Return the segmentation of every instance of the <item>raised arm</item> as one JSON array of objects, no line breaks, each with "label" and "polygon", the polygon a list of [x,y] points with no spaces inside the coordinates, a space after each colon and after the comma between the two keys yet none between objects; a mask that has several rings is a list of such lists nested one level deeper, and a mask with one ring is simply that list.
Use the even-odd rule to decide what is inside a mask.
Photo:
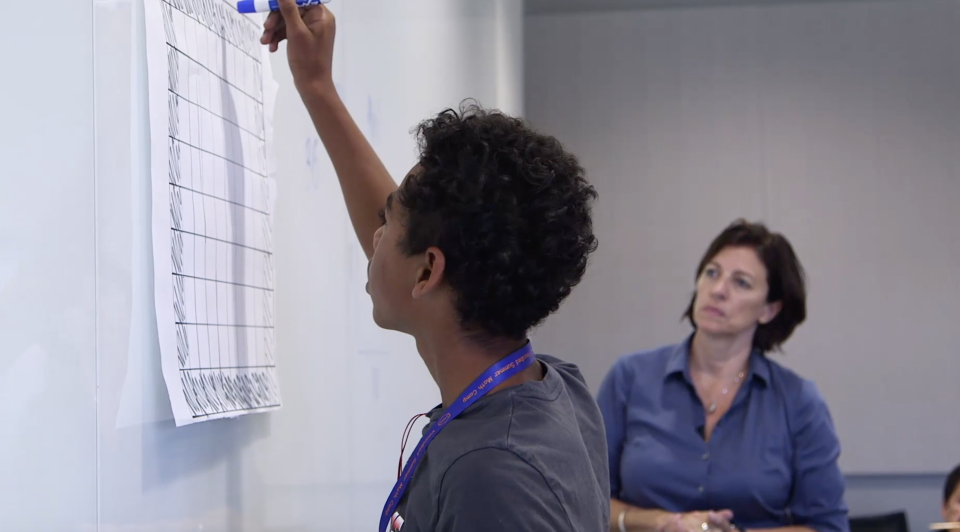
[{"label": "raised arm", "polygon": [[334,16],[325,6],[298,8],[294,0],[279,0],[280,11],[271,13],[265,22],[261,42],[275,52],[283,40],[287,40],[287,55],[294,82],[323,144],[333,163],[355,232],[367,257],[372,257],[374,234],[381,225],[379,210],[384,207],[388,195],[397,189],[396,184],[350,115],[335,88],[332,77],[332,62],[336,28]]}]

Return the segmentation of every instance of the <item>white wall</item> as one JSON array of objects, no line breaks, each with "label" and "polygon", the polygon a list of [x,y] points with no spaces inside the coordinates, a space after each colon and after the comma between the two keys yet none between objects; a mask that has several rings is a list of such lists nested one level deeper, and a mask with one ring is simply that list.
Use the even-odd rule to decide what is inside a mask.
[{"label": "white wall", "polygon": [[[682,339],[689,328],[679,320],[692,289],[697,262],[711,239],[736,216],[762,220],[791,239],[806,268],[810,282],[809,318],[787,345],[787,356],[773,356],[815,380],[827,396],[844,444],[843,467],[848,473],[929,474],[928,485],[959,459],[960,419],[957,415],[960,331],[955,325],[960,291],[957,263],[960,258],[960,172],[960,3],[932,0],[925,2],[885,1],[613,12],[528,16],[526,27],[526,112],[534,124],[559,136],[583,161],[600,194],[595,217],[600,246],[583,285],[535,337],[538,349],[577,361],[595,387],[618,355]],[[921,512],[933,520],[935,501]]]},{"label": "white wall", "polygon": [[[409,339],[375,329],[362,286],[366,265],[349,225],[336,180],[292,84],[283,52],[271,62],[280,86],[275,126],[279,174],[276,224],[277,346],[284,406],[280,411],[175,428],[161,373],[153,301],[143,5],[141,1],[56,0],[43,6],[52,16],[39,17],[26,4],[6,10],[18,22],[1,36],[5,77],[0,92],[5,129],[0,136],[0,338],[0,529],[24,531],[197,531],[370,530],[395,479],[400,439],[406,420],[438,403],[439,395]],[[337,81],[353,113],[395,176],[402,176],[416,160],[410,128],[424,118],[467,97],[515,112],[522,111],[522,5],[506,0],[482,6],[469,0],[352,0],[330,4],[338,12]]]}]

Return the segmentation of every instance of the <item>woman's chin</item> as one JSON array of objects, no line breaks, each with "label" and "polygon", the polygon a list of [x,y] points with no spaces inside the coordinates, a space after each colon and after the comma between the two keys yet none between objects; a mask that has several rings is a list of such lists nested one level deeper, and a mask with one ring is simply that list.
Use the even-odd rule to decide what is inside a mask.
[{"label": "woman's chin", "polygon": [[698,320],[697,327],[698,332],[709,337],[716,338],[730,336],[731,332],[727,326],[714,320]]},{"label": "woman's chin", "polygon": [[722,318],[706,312],[698,313],[696,321],[698,329],[715,334],[720,332],[724,329],[726,325]]}]

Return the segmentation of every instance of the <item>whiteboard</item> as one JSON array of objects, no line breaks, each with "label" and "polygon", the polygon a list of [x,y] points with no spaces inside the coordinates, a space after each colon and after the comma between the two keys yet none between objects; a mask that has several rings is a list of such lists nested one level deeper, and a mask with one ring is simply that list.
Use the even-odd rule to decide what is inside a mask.
[{"label": "whiteboard", "polygon": [[[92,4],[65,0],[49,5],[57,16],[37,17],[34,5],[4,3],[5,15],[25,23],[1,36],[3,78],[0,84],[0,161],[0,330],[0,528],[10,530],[63,530],[96,524],[97,440],[95,290],[96,247],[94,186]],[[55,35],[57,39],[41,39],[37,35]]]},{"label": "whiteboard", "polygon": [[[0,38],[6,50],[3,65],[22,84],[5,83],[2,90],[4,178],[0,184],[0,371],[0,529],[134,531],[371,530],[396,474],[401,431],[409,418],[438,404],[439,396],[409,337],[376,329],[364,287],[366,262],[350,227],[336,179],[293,86],[283,53],[273,56],[272,67],[280,86],[275,121],[278,169],[276,217],[276,344],[285,403],[279,411],[175,428],[160,369],[151,267],[149,161],[143,9],[141,0],[54,0],[43,7],[57,16],[39,20],[25,7],[12,7],[8,14],[25,22]],[[513,113],[522,112],[522,3],[508,0],[479,4],[466,0],[333,0],[339,23],[335,78],[353,114],[394,175],[403,175],[416,160],[411,130],[417,122],[468,97]]]}]

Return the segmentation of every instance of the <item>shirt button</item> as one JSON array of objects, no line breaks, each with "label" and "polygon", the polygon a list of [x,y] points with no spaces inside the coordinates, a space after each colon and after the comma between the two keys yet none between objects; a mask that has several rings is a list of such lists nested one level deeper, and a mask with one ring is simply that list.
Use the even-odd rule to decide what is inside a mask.
[{"label": "shirt button", "polygon": [[705,453],[702,457],[703,460],[708,460],[710,455],[708,454],[710,453]]},{"label": "shirt button", "polygon": [[703,487],[702,485],[698,487],[698,492],[703,493],[704,491],[704,485]]}]

